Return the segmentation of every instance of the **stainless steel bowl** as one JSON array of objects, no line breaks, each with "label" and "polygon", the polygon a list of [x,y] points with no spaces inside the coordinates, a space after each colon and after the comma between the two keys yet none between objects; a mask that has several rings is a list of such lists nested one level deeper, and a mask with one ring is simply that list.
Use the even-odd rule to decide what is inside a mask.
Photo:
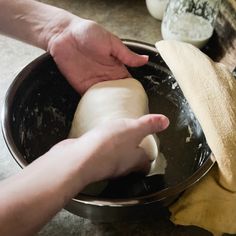
[{"label": "stainless steel bowl", "polygon": [[[141,42],[129,40],[122,40],[130,49],[140,54],[148,54],[150,59],[147,65],[137,68],[128,68],[131,74],[142,83],[149,97],[149,106],[151,113],[162,113],[170,117],[171,125],[167,130],[158,135],[161,142],[161,150],[164,154],[168,163],[165,175],[159,175],[148,177],[133,174],[121,179],[110,181],[108,186],[99,196],[91,196],[84,194],[78,194],[65,208],[75,214],[97,221],[111,221],[131,219],[135,219],[162,212],[164,208],[170,204],[184,191],[202,178],[214,164],[214,158],[207,144],[200,126],[169,69],[156,50],[154,46]],[[7,92],[2,113],[2,131],[9,150],[17,163],[23,168],[48,150],[51,146],[67,137],[76,107],[80,97],[66,81],[57,68],[50,54],[44,54],[25,67],[16,77]]]}]

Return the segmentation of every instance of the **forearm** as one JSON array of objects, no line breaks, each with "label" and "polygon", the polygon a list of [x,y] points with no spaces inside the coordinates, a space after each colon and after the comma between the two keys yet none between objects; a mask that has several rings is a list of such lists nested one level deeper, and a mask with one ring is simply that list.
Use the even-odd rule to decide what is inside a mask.
[{"label": "forearm", "polygon": [[139,147],[141,140],[148,135],[159,132],[166,128],[169,123],[168,119],[161,115],[147,115],[137,119],[120,119],[97,127],[77,139],[68,139],[56,145],[47,153],[31,164],[20,173],[4,181],[0,185],[0,235],[27,236],[35,233],[74,196],[86,186],[91,183],[117,176],[126,174],[132,171],[145,170],[149,169],[150,165],[149,159],[143,149]]},{"label": "forearm", "polygon": [[50,152],[40,158],[25,169],[20,173],[2,182],[0,189],[0,235],[12,235],[16,236],[21,235],[23,236],[32,235],[38,231],[45,224],[73,197],[86,185],[86,181],[83,178],[83,163],[78,160],[78,156],[64,155],[62,150],[62,155],[58,152]]},{"label": "forearm", "polygon": [[41,48],[47,51],[48,43],[51,37],[55,37],[57,34],[61,32],[70,21],[73,15],[59,8],[58,8],[32,0],[14,0],[8,1],[4,0],[0,0],[0,33],[1,33],[25,42]]}]

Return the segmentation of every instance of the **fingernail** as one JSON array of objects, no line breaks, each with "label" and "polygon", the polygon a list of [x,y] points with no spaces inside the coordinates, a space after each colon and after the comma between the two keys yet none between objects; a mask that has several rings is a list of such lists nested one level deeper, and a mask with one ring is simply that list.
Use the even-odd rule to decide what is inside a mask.
[{"label": "fingernail", "polygon": [[147,55],[140,55],[147,60],[149,59],[149,56]]},{"label": "fingernail", "polygon": [[160,119],[159,125],[158,123],[160,129],[164,130],[165,129],[169,126],[169,120],[166,116],[162,116]]}]

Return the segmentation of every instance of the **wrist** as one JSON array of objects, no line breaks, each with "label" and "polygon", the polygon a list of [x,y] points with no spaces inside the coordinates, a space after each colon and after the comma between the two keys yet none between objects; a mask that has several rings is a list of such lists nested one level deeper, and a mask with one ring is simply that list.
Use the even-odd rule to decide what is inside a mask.
[{"label": "wrist", "polygon": [[[50,170],[50,162],[53,169],[53,175],[55,178],[52,182],[58,182],[60,191],[62,191],[61,195],[64,196],[65,192],[69,199],[73,197],[77,194],[89,184],[94,182],[93,177],[93,172],[89,169],[91,169],[91,165],[90,161],[93,157],[93,153],[89,151],[89,149],[85,147],[85,148],[80,144],[79,140],[73,139],[67,139],[57,144],[48,152],[44,155],[47,160],[47,166]],[[59,186],[62,184],[64,186]],[[60,181],[63,180],[63,182]]]},{"label": "wrist", "polygon": [[49,51],[50,48],[53,43],[57,37],[65,31],[71,23],[74,17],[72,14],[62,9],[56,8],[56,9],[53,15],[53,18],[48,21],[42,29],[39,39],[39,44],[38,46],[46,51]]},{"label": "wrist", "polygon": [[15,0],[7,1],[0,0],[0,13],[1,17],[0,26],[0,33],[4,34],[35,46],[43,49],[47,51],[50,40],[58,35],[65,30],[72,20],[76,18],[80,19],[80,18],[62,9],[46,4],[36,1]]}]

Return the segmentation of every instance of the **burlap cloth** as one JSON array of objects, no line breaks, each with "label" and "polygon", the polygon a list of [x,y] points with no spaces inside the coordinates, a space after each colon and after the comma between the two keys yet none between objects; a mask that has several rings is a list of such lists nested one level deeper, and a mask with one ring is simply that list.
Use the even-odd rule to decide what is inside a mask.
[{"label": "burlap cloth", "polygon": [[216,235],[223,233],[236,233],[236,81],[226,67],[221,64],[214,62],[198,49],[188,44],[174,41],[161,41],[156,43],[157,49],[168,66],[174,75],[191,107],[201,125],[209,145],[216,159],[217,164],[212,169],[203,179],[186,191],[176,203],[169,208],[172,214],[171,219],[175,224],[200,226],[212,232]]}]

